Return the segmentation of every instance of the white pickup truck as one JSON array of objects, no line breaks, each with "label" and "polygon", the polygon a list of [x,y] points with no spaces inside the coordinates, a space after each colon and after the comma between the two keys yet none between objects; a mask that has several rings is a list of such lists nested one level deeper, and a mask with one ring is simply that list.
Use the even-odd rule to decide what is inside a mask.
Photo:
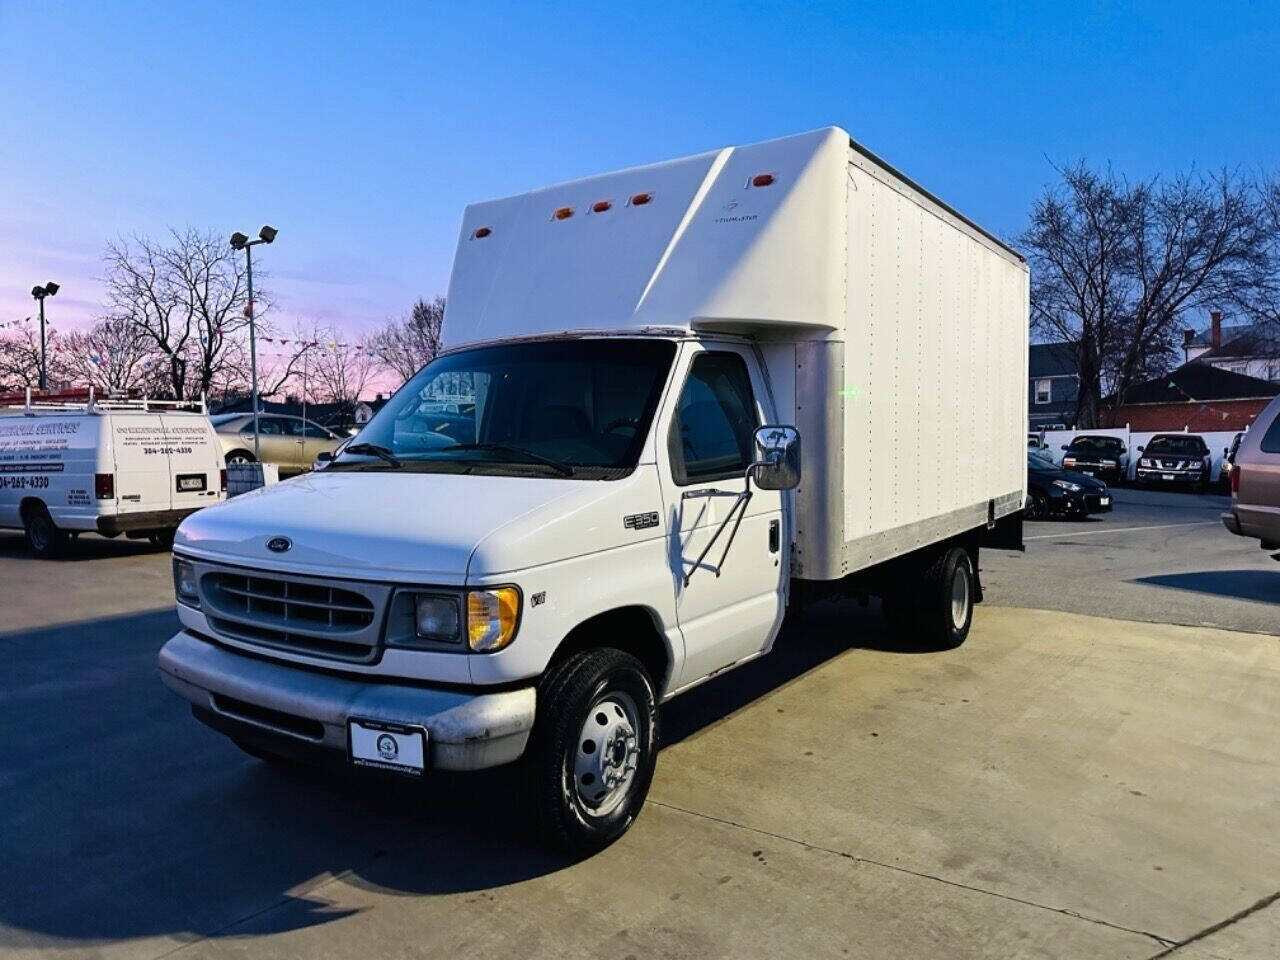
[{"label": "white pickup truck", "polygon": [[660,703],[770,650],[792,600],[842,594],[880,597],[890,624],[924,645],[955,646],[965,640],[979,593],[980,545],[1020,546],[1024,487],[1029,275],[1020,256],[832,128],[546,188],[466,208],[448,294],[444,352],[413,377],[325,469],[191,516],[178,531],[173,572],[182,629],[160,651],[164,682],[192,703],[196,716],[258,757],[310,757],[412,776],[520,762],[528,807],[545,838],[563,847],[591,851],[622,834],[640,811],[656,765]]}]

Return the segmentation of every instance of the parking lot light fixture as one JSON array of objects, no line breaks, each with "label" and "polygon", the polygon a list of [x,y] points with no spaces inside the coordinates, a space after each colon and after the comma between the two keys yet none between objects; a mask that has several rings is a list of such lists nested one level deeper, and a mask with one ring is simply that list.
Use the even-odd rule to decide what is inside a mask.
[{"label": "parking lot light fixture", "polygon": [[251,365],[251,398],[254,427],[254,456],[256,461],[261,462],[259,433],[259,401],[256,356],[256,336],[254,318],[254,298],[252,280],[252,261],[251,246],[261,243],[271,244],[279,233],[277,229],[269,225],[262,225],[257,239],[249,239],[246,234],[237,231],[231,234],[229,242],[233,250],[244,250],[246,255],[247,303],[246,312],[249,322]]},{"label": "parking lot light fixture", "polygon": [[61,287],[57,282],[49,281],[42,286],[38,285],[32,288],[32,296],[38,301],[39,307],[40,337],[39,389],[44,392],[47,388],[46,339],[46,325],[44,301],[49,296],[55,295]]}]

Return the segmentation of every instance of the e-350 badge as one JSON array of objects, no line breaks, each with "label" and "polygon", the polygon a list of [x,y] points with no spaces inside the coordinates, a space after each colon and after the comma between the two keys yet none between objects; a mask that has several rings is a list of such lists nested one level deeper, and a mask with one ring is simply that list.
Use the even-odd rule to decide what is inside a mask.
[{"label": "e-350 badge", "polygon": [[659,517],[658,512],[654,511],[624,517],[624,525],[625,529],[642,530],[658,526],[659,522]]}]

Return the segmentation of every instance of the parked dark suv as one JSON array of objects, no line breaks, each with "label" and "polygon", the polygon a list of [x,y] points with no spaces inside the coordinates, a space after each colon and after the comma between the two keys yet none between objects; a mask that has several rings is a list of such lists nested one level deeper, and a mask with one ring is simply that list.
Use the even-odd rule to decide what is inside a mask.
[{"label": "parked dark suv", "polygon": [[1061,448],[1065,451],[1062,461],[1062,468],[1100,478],[1106,482],[1117,483],[1127,475],[1128,460],[1126,447],[1120,438],[1103,435],[1079,435]]},{"label": "parked dark suv", "polygon": [[1139,459],[1135,474],[1136,481],[1140,484],[1173,484],[1191,487],[1198,492],[1204,492],[1209,482],[1211,473],[1211,455],[1203,437],[1191,434],[1157,434],[1144,446],[1138,446]]},{"label": "parked dark suv", "polygon": [[1232,498],[1230,510],[1222,515],[1223,523],[1232,533],[1258,539],[1263,550],[1280,550],[1280,396],[1266,407],[1243,438],[1234,454],[1230,480]]}]

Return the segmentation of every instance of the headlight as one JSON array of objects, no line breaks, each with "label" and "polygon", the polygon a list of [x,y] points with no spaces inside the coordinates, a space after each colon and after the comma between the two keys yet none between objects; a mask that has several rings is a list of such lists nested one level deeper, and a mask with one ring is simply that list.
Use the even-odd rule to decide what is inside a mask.
[{"label": "headlight", "polygon": [[1153,466],[1153,461],[1147,458],[1143,458],[1139,460],[1139,465],[1143,467],[1149,468]]},{"label": "headlight", "polygon": [[458,600],[454,597],[425,594],[416,594],[415,599],[415,612],[414,619],[416,636],[425,639],[446,642],[455,642],[459,640],[460,621]]},{"label": "headlight", "polygon": [[174,558],[173,563],[173,574],[175,594],[178,601],[194,607],[199,607],[199,599],[198,586],[194,568],[189,562]]},{"label": "headlight", "polygon": [[1114,460],[1102,460],[1102,466],[1108,468],[1113,468],[1118,466],[1118,462]]},{"label": "headlight", "polygon": [[516,587],[507,586],[493,589],[470,591],[467,596],[467,635],[470,648],[477,652],[495,652],[503,649],[511,643],[517,630],[521,599],[520,591]]},{"label": "headlight", "polygon": [[1075,458],[1071,457],[1064,457],[1063,462],[1063,467],[1070,466],[1074,466],[1076,462]]},{"label": "headlight", "polygon": [[1064,480],[1054,480],[1053,484],[1058,487],[1073,492],[1078,492],[1082,489],[1080,485]]}]

